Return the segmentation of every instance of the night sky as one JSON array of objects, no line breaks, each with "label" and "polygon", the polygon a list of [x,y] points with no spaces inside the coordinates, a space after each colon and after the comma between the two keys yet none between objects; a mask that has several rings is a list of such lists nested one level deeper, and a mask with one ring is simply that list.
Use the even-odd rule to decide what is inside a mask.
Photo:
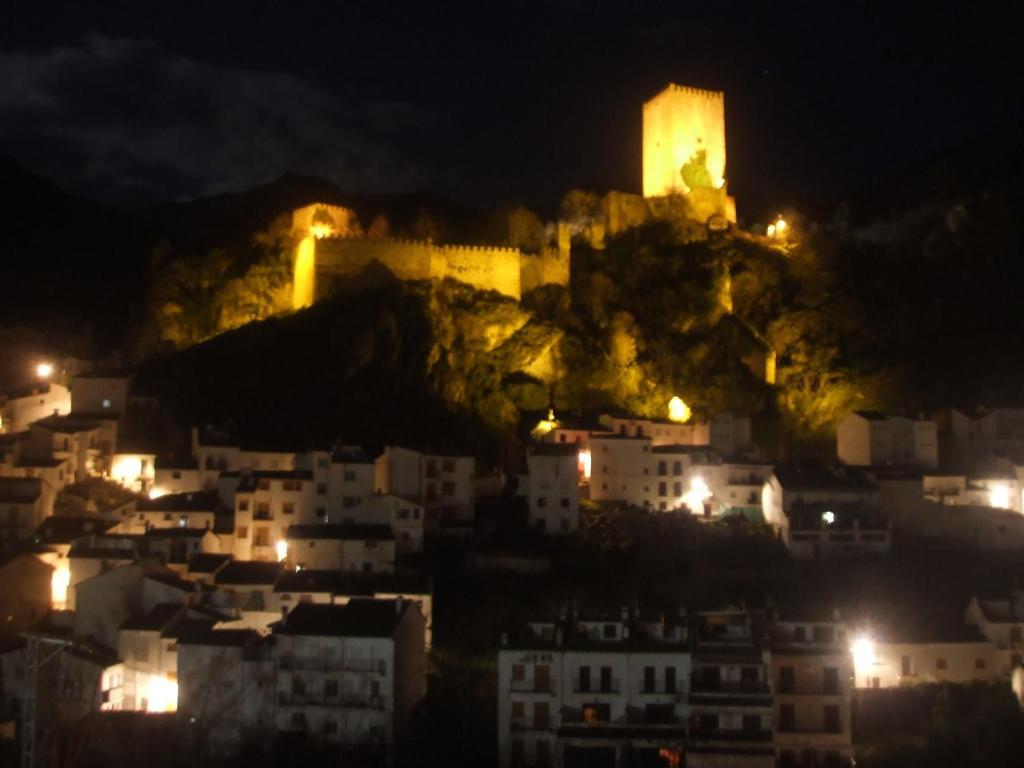
[{"label": "night sky", "polygon": [[126,205],[175,200],[249,187],[290,171],[329,177],[347,192],[425,191],[484,204],[519,201],[550,210],[570,187],[639,191],[641,103],[670,81],[726,91],[730,188],[744,216],[754,218],[790,204],[817,211],[912,162],[1021,121],[1023,71],[1017,25],[1006,13],[971,4],[824,3],[682,2],[288,2],[135,3],[20,3],[5,10],[0,29],[0,151],[80,194]]}]

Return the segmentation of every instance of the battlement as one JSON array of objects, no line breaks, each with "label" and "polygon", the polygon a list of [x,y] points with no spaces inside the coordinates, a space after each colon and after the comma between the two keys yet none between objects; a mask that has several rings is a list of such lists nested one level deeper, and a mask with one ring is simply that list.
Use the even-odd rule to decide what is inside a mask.
[{"label": "battlement", "polygon": [[648,105],[668,97],[675,93],[680,93],[692,96],[716,100],[724,100],[725,95],[724,91],[706,89],[673,83],[669,83],[663,90],[644,103],[645,107]]}]

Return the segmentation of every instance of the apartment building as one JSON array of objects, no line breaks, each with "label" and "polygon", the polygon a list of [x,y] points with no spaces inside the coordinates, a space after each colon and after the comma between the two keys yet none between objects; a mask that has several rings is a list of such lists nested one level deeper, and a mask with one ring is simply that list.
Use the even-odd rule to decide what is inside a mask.
[{"label": "apartment building", "polygon": [[550,534],[569,534],[579,531],[579,490],[578,449],[575,444],[541,443],[531,447],[527,458],[528,474],[528,522],[531,528]]},{"label": "apartment building", "polygon": [[933,420],[915,419],[888,415],[874,411],[855,411],[840,422],[837,428],[837,452],[840,462],[850,466],[873,467],[894,466],[927,470],[937,468],[939,461],[937,426]]}]

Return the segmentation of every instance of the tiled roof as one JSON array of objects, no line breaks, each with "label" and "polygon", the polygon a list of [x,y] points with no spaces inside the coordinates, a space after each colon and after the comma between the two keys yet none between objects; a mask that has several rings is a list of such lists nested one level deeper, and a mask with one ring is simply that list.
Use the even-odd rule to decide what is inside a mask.
[{"label": "tiled roof", "polygon": [[409,604],[405,603],[400,611],[396,600],[377,600],[357,598],[343,605],[300,603],[279,623],[274,625],[274,632],[280,634],[343,637],[391,637],[404,611],[409,609]]}]

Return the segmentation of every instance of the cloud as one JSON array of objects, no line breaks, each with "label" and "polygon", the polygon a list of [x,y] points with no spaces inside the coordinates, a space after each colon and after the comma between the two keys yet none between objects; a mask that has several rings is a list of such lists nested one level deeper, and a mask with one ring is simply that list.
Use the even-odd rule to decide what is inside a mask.
[{"label": "cloud", "polygon": [[370,193],[406,190],[422,182],[425,170],[409,161],[382,139],[390,132],[430,120],[412,105],[394,102],[360,108],[343,105],[324,89],[291,75],[214,66],[170,53],[148,41],[89,37],[80,45],[37,52],[0,52],[0,149],[76,192],[121,202],[146,202],[199,196],[256,185],[290,171],[327,177],[346,190]]}]

